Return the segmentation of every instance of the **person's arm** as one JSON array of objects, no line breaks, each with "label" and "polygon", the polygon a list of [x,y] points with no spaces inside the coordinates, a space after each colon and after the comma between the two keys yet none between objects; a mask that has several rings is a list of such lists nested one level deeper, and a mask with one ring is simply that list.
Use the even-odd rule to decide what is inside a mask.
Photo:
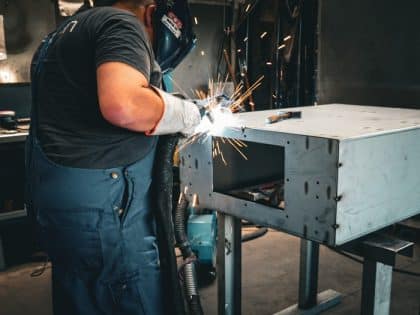
[{"label": "person's arm", "polygon": [[194,103],[177,98],[155,87],[149,86],[146,78],[142,73],[130,66],[121,62],[107,62],[100,65],[97,69],[97,85],[99,104],[100,110],[104,118],[110,123],[119,127],[139,132],[144,132],[149,135],[160,135],[180,132],[188,135],[193,133],[194,129],[200,122],[200,113],[197,107]]},{"label": "person's arm", "polygon": [[160,96],[153,90],[149,87],[148,82],[144,75],[132,67],[121,62],[107,62],[100,65],[97,70],[97,87],[100,110],[104,118],[110,123],[119,127],[139,132],[146,132],[151,130],[157,125],[163,114],[164,110],[164,103]]}]

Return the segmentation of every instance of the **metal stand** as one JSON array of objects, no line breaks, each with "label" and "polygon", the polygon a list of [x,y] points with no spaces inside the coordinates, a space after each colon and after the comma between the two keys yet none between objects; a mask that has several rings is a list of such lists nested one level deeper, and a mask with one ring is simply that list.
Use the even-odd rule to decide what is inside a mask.
[{"label": "metal stand", "polygon": [[1,235],[0,238],[0,271],[4,270],[6,267],[4,255],[2,240]]},{"label": "metal stand", "polygon": [[218,236],[217,259],[218,289],[218,315],[241,315],[241,220],[232,216],[223,214],[219,212],[218,215]]},{"label": "metal stand", "polygon": [[365,260],[363,266],[363,272],[361,306],[361,315],[380,314],[389,314],[391,295],[392,274],[393,270],[392,266],[386,265],[375,261]]},{"label": "metal stand", "polygon": [[341,294],[333,290],[327,290],[318,294],[318,278],[319,256],[319,244],[309,240],[301,239],[300,260],[299,292],[299,299],[298,303],[283,310],[274,315],[292,315],[303,314],[307,315],[318,314],[335,306],[341,302]]},{"label": "metal stand", "polygon": [[[413,243],[377,234],[372,234],[364,239],[345,246],[342,250],[364,257],[362,292],[361,315],[388,315],[390,306],[392,277],[393,266],[395,266],[397,254],[409,257],[413,255]],[[218,285],[218,315],[241,315],[241,220],[229,215],[218,213],[218,253],[217,257]],[[317,294],[318,284],[319,250],[319,244],[312,241],[301,239],[300,262],[299,299],[298,303],[274,315],[312,315],[319,314],[335,306],[341,302],[341,294],[333,290],[327,290]]]},{"label": "metal stand", "polygon": [[414,244],[410,242],[404,241],[399,239],[395,239],[385,235],[373,234],[352,247],[345,250],[351,253],[364,257],[362,286],[361,315],[388,315],[390,311],[391,293],[393,266],[395,266],[397,255],[412,257]]}]

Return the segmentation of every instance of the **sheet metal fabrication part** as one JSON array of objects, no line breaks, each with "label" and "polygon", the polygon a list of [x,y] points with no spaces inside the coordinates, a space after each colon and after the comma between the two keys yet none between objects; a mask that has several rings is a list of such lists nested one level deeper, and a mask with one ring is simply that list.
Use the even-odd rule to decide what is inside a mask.
[{"label": "sheet metal fabrication part", "polygon": [[[187,197],[191,202],[193,194],[198,194],[201,208],[217,209],[231,215],[308,239],[334,246],[340,245],[420,213],[420,178],[417,171],[420,158],[420,147],[417,142],[420,137],[420,111],[408,109],[333,104],[293,109],[302,112],[302,119],[288,119],[276,124],[265,124],[265,117],[277,114],[276,110],[235,114],[243,128],[227,128],[215,132],[214,136],[186,147],[181,152],[181,164],[180,168],[182,185],[190,188]],[[262,184],[266,182],[263,176],[275,173],[284,181],[284,210],[229,195],[229,189],[245,187],[244,183],[254,177]],[[243,141],[249,145],[243,152],[251,158],[247,161],[228,145],[222,148],[228,167],[212,157],[213,140],[217,137]]]}]

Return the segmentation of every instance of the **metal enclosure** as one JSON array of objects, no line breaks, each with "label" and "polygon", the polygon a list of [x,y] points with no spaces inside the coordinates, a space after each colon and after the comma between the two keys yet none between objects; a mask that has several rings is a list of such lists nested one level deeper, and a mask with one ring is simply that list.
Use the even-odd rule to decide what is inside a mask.
[{"label": "metal enclosure", "polygon": [[[269,125],[265,125],[265,118],[277,111],[265,111],[237,114],[243,128],[226,128],[204,141],[187,146],[181,152],[181,185],[189,187],[189,199],[197,193],[200,207],[217,210],[302,237],[335,246],[340,245],[416,214],[420,213],[420,110],[333,104],[329,105],[293,108],[294,111],[302,111],[302,119],[290,119]],[[229,193],[229,189],[238,188],[257,183],[262,184],[274,179],[284,181],[284,209],[272,207],[240,198]],[[217,137],[246,141],[249,147],[242,150],[249,157],[247,161],[226,142],[222,149],[228,166],[213,158],[213,141]]]}]

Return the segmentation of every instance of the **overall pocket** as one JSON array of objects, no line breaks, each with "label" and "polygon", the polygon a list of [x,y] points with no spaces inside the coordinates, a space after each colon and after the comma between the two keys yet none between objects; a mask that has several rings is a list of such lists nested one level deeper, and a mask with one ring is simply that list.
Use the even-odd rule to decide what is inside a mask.
[{"label": "overall pocket", "polygon": [[101,241],[98,227],[100,223],[103,211],[102,209],[89,208],[73,209],[54,209],[42,208],[37,210],[37,221],[39,225],[41,234],[41,242],[51,259],[53,263],[59,263],[64,269],[89,272],[101,268],[102,264],[102,258]]},{"label": "overall pocket", "polygon": [[109,286],[110,290],[113,301],[113,313],[117,314],[138,315],[147,315],[146,311],[145,311],[140,289],[141,281],[140,277],[138,273],[131,275],[113,282]]}]

